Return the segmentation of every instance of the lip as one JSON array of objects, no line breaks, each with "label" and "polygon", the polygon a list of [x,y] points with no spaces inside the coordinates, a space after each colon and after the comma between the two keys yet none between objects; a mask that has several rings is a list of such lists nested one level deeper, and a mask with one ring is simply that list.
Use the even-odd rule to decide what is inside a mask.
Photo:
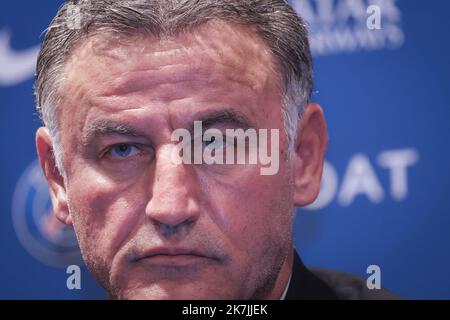
[{"label": "lip", "polygon": [[153,264],[157,265],[174,266],[183,266],[205,262],[207,260],[217,260],[217,258],[208,255],[200,251],[192,249],[182,248],[155,248],[150,250],[146,251],[135,260],[140,261],[144,261]]}]

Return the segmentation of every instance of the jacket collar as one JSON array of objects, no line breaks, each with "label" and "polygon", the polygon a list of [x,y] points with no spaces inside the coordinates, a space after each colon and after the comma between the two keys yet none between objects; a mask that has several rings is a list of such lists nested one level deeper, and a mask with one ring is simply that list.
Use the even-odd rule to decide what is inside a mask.
[{"label": "jacket collar", "polygon": [[316,276],[304,266],[304,265],[296,251],[294,249],[294,258],[291,278],[288,290],[284,300],[333,300],[338,299],[337,295],[333,291],[327,284]]}]

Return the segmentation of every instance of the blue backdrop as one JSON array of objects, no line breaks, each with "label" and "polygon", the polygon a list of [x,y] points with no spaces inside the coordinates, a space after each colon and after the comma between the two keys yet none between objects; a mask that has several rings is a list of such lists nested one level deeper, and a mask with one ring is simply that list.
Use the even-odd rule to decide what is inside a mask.
[{"label": "blue backdrop", "polygon": [[[425,1],[411,0],[291,0],[292,5],[305,16],[311,28],[311,43],[315,60],[315,90],[313,99],[323,105],[330,132],[330,144],[321,192],[317,201],[308,209],[299,209],[295,225],[295,243],[307,265],[331,268],[368,277],[367,266],[374,265],[381,267],[381,285],[407,298],[425,298],[450,299],[450,196],[450,154],[449,149],[450,127],[450,66],[449,59],[450,2],[439,0]],[[72,264],[82,264],[72,230],[63,227],[52,217],[46,185],[35,160],[34,133],[40,123],[35,113],[32,91],[35,60],[41,35],[63,1],[48,1],[2,2],[0,16],[0,136],[3,152],[1,161],[0,228],[0,299],[57,299],[106,298],[104,294],[83,266],[81,290],[68,290],[66,268]],[[381,14],[381,28],[369,29],[367,21],[372,22],[378,7]]]}]

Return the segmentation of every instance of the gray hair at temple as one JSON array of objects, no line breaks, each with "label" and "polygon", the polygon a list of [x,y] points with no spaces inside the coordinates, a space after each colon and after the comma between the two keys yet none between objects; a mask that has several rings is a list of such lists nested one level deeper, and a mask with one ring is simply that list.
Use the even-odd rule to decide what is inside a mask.
[{"label": "gray hair at temple", "polygon": [[58,108],[64,96],[60,90],[64,80],[63,70],[74,46],[90,35],[97,33],[110,33],[128,35],[139,33],[159,37],[173,36],[180,32],[194,28],[212,20],[219,20],[251,27],[264,41],[276,58],[282,82],[279,87],[283,89],[283,114],[286,132],[291,150],[295,139],[298,119],[309,99],[312,89],[312,61],[308,38],[308,32],[304,22],[285,0],[78,0],[73,0],[65,3],[60,9],[48,28],[38,57],[35,81],[35,90],[37,110],[52,138],[56,165],[64,176],[58,124]]}]

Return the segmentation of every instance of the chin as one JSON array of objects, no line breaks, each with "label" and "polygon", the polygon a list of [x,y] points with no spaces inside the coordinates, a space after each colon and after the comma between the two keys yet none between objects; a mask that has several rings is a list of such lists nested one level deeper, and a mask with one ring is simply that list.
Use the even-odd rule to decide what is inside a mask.
[{"label": "chin", "polygon": [[152,286],[134,289],[129,289],[115,297],[115,299],[126,300],[222,300],[233,299],[232,295],[229,295],[224,292],[220,292],[208,290],[204,286],[196,284],[180,286],[176,284],[170,285],[164,284],[166,285],[152,285]]}]

